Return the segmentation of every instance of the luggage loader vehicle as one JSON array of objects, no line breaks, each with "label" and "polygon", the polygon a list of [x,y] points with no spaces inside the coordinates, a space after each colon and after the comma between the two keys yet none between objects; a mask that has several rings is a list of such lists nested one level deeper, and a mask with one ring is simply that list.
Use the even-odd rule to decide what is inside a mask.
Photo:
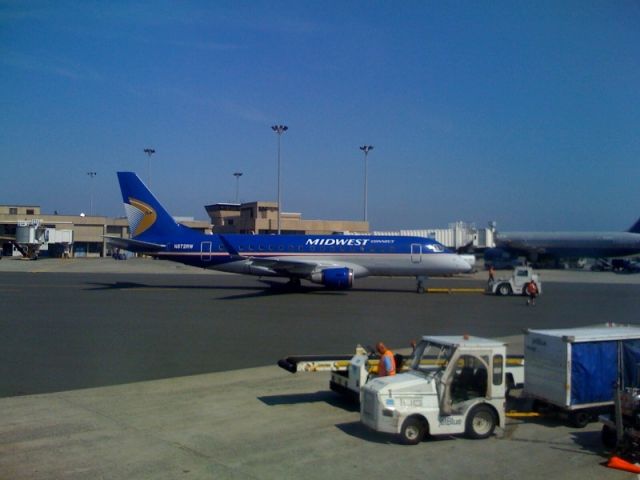
[{"label": "luggage loader vehicle", "polygon": [[[366,348],[358,344],[353,355],[313,355],[291,356],[278,361],[278,366],[292,373],[303,372],[324,372],[328,371],[331,373],[329,386],[331,390],[355,402],[360,402],[361,386],[365,384],[369,379],[376,376],[380,356],[370,347]],[[397,372],[409,369],[413,358],[396,353],[395,357]]]},{"label": "luggage loader vehicle", "polygon": [[424,336],[417,346],[411,367],[407,372],[393,376],[373,378],[362,387],[361,402],[361,423],[376,431],[397,434],[405,444],[416,445],[427,435],[464,434],[473,439],[488,438],[497,427],[505,428],[505,406],[507,389],[506,344],[495,340],[466,336]]},{"label": "luggage loader vehicle", "polygon": [[[307,373],[330,372],[330,379],[329,386],[331,390],[355,402],[360,402],[362,394],[361,387],[376,377],[379,360],[379,355],[370,347],[366,348],[358,344],[353,355],[306,355],[290,356],[277,361],[278,366],[291,373]],[[524,357],[520,355],[508,355],[506,359],[506,376],[507,388],[521,388],[524,381]],[[397,353],[394,356],[396,363],[396,369],[398,373],[406,372],[411,369],[414,359],[413,353],[409,355]],[[423,366],[435,364],[440,361],[437,356],[433,357],[423,356],[420,362]]]}]

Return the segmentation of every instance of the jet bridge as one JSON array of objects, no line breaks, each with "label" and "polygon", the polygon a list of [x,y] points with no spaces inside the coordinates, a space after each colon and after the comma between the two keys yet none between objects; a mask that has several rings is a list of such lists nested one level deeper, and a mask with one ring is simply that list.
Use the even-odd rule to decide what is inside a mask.
[{"label": "jet bridge", "polygon": [[41,220],[38,219],[19,221],[16,226],[16,235],[15,240],[11,242],[23,256],[30,259],[37,259],[40,248],[47,240],[47,229],[41,225]]}]

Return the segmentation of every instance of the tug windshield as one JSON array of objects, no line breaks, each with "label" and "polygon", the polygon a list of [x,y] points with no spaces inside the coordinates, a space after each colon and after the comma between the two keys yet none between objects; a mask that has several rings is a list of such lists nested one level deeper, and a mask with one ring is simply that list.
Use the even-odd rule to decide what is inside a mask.
[{"label": "tug windshield", "polygon": [[410,369],[426,374],[435,374],[444,370],[447,366],[453,354],[454,350],[451,345],[444,345],[425,341],[421,341],[416,348],[413,363]]}]

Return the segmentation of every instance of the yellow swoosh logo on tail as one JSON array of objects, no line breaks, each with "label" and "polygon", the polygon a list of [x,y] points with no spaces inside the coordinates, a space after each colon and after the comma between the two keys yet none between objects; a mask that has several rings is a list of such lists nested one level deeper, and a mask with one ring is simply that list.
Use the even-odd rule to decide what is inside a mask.
[{"label": "yellow swoosh logo on tail", "polygon": [[143,216],[136,227],[132,235],[135,237],[141,234],[150,228],[155,222],[157,218],[157,215],[154,209],[150,206],[138,200],[129,197],[129,203],[141,212]]}]

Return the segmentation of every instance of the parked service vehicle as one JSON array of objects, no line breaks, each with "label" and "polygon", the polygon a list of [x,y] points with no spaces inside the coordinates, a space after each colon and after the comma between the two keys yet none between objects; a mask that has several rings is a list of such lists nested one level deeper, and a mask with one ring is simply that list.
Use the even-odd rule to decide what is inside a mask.
[{"label": "parked service vehicle", "polygon": [[399,435],[405,444],[418,444],[426,435],[453,434],[463,433],[472,438],[478,439],[490,437],[496,427],[505,427],[506,375],[506,344],[494,340],[468,336],[424,336],[417,346],[410,371],[396,375],[372,379],[362,387],[361,404],[361,421],[373,430]]},{"label": "parked service vehicle", "polygon": [[542,284],[539,275],[535,273],[531,267],[527,266],[520,266],[515,267],[510,277],[503,277],[495,279],[487,284],[487,293],[495,294],[503,296],[512,295],[526,295],[526,285],[533,280],[535,281],[538,287],[538,293],[542,294]]},{"label": "parked service vehicle", "polygon": [[472,438],[485,438],[491,435],[496,427],[504,427],[507,389],[524,381],[523,399],[534,401],[546,409],[565,413],[574,426],[583,427],[600,413],[611,410],[614,398],[613,389],[623,349],[636,349],[640,353],[640,327],[608,325],[603,327],[595,327],[549,330],[527,330],[525,337],[524,363],[516,367],[508,363],[505,344],[494,340],[463,336],[425,336],[417,347],[410,371],[398,375],[372,379],[361,388],[361,421],[367,426],[377,431],[398,434],[404,443],[415,444],[427,435],[463,433]]},{"label": "parked service vehicle", "polygon": [[524,343],[525,365],[525,377],[523,395],[539,401],[546,408],[562,412],[567,415],[571,424],[579,428],[596,419],[598,414],[611,412],[614,402],[614,386],[617,382],[622,353],[636,348],[640,350],[640,328],[629,326],[611,326],[562,329],[538,330],[527,330]]}]

